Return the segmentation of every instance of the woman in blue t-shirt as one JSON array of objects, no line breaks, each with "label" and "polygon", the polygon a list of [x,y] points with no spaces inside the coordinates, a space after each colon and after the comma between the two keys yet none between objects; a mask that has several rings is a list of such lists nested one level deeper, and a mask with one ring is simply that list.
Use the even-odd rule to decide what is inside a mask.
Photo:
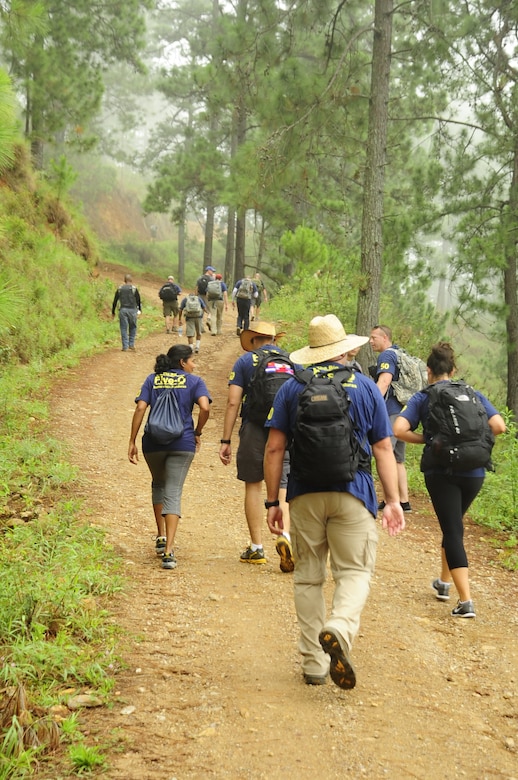
[{"label": "woman in blue t-shirt", "polygon": [[[162,568],[173,569],[177,564],[173,549],[174,540],[181,512],[181,501],[183,485],[192,461],[201,444],[201,432],[209,416],[211,398],[204,381],[194,374],[195,360],[190,345],[176,344],[168,352],[157,356],[154,372],[147,377],[135,401],[137,405],[132,420],[128,456],[131,463],[138,464],[138,453],[136,439],[147,408],[152,407],[161,393],[171,390],[175,395],[184,424],[183,434],[168,445],[158,443],[145,429],[142,440],[142,451],[152,476],[152,501],[158,533],[156,541],[156,553],[162,556]],[[199,406],[198,420],[195,427],[191,413],[195,403]]]},{"label": "woman in blue t-shirt", "polygon": [[[476,617],[469,586],[468,563],[463,540],[464,532],[463,517],[482,487],[485,475],[485,468],[478,468],[467,471],[452,471],[434,461],[431,451],[432,437],[429,428],[429,394],[424,390],[412,396],[395,421],[393,427],[394,436],[409,443],[424,444],[424,454],[421,464],[427,490],[429,494],[442,531],[441,562],[441,575],[431,583],[438,600],[448,601],[452,578],[460,599],[452,612],[452,616],[467,618]],[[453,349],[448,342],[440,342],[433,346],[427,362],[429,384],[450,382],[456,368]],[[505,433],[505,422],[485,396],[476,391],[476,395],[481,402],[487,415],[489,426],[494,435]],[[414,432],[420,423],[423,429],[422,433]]]}]

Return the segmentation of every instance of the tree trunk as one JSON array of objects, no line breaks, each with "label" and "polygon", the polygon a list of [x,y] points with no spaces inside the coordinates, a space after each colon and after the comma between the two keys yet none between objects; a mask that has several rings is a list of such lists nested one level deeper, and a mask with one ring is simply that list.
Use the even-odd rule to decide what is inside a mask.
[{"label": "tree trunk", "polygon": [[212,265],[213,251],[213,240],[215,216],[215,207],[212,202],[208,201],[206,211],[206,218],[204,242],[204,247],[203,266],[202,273],[207,266]]},{"label": "tree trunk", "polygon": [[185,208],[182,208],[182,215],[180,220],[178,223],[178,267],[177,278],[180,285],[184,285],[185,273],[185,240],[186,236],[185,225]]},{"label": "tree trunk", "polygon": [[224,275],[225,281],[228,286],[233,285],[234,281],[237,281],[234,265],[235,249],[236,214],[234,208],[228,207],[227,228],[226,252],[225,257],[225,271]]},{"label": "tree trunk", "polygon": [[504,295],[507,312],[506,319],[507,346],[508,350],[507,369],[507,405],[516,419],[518,412],[518,302],[517,279],[517,254],[518,240],[516,236],[516,226],[518,222],[518,138],[515,142],[513,173],[510,189],[509,202],[509,208],[506,223],[506,264],[504,272]]},{"label": "tree trunk", "polygon": [[[236,281],[244,277],[245,273],[245,255],[246,233],[246,204],[242,204],[237,208],[236,227],[235,264],[235,269]],[[246,110],[244,97],[240,95],[236,106],[235,123],[236,133],[235,131],[236,148],[243,144],[246,138]]]},{"label": "tree trunk", "polygon": [[244,277],[245,273],[245,240],[246,218],[246,210],[243,206],[237,209],[235,240],[236,244],[235,249],[235,269],[236,281]]},{"label": "tree trunk", "polygon": [[[383,227],[383,209],[390,73],[393,0],[376,0],[375,7],[373,50],[366,158],[366,166],[364,183],[361,248],[361,284],[358,296],[356,323],[356,332],[366,336],[378,321],[381,281],[382,277]],[[370,349],[364,359],[368,363],[372,362],[373,355]]]}]

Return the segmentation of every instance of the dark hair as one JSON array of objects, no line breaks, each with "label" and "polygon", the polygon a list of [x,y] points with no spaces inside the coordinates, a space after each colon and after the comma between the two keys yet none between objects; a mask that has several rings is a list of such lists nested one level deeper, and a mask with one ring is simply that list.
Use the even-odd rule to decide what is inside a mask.
[{"label": "dark hair", "polygon": [[162,373],[169,370],[177,368],[181,368],[181,361],[186,360],[193,355],[192,347],[190,345],[180,344],[176,344],[168,350],[167,354],[161,354],[157,356],[154,369],[154,373]]},{"label": "dark hair", "polygon": [[447,342],[439,342],[432,346],[430,354],[427,360],[427,365],[435,377],[445,374],[450,374],[456,369],[454,351],[451,345]]},{"label": "dark hair", "polygon": [[373,326],[372,330],[378,329],[382,331],[388,338],[391,342],[392,340],[392,332],[391,328],[385,325],[379,325],[379,324]]}]

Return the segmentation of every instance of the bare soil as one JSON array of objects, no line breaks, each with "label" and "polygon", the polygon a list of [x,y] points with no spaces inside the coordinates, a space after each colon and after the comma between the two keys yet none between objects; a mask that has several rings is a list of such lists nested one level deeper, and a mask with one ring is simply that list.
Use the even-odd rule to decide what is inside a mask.
[{"label": "bare soil", "polygon": [[[312,688],[302,684],[291,576],[280,572],[273,542],[265,528],[266,566],[240,564],[239,555],[248,542],[241,484],[235,479],[235,463],[225,469],[218,457],[229,370],[241,349],[230,312],[221,337],[203,336],[197,368],[213,395],[212,413],[186,483],[176,548],[177,570],[163,571],[154,550],[155,529],[151,506],[149,473],[143,459],[137,467],[127,461],[127,444],[134,399],[145,376],[152,371],[156,355],[167,350],[175,337],[160,333],[138,340],[136,353],[122,353],[119,346],[84,362],[53,390],[54,430],[70,447],[70,456],[80,469],[85,520],[106,529],[107,539],[123,562],[128,587],[110,603],[114,619],[129,635],[120,649],[127,668],[118,674],[112,706],[83,710],[80,719],[90,744],[99,744],[110,762],[103,776],[116,780],[167,780],[193,778],[389,778],[432,780],[518,778],[518,624],[516,575],[500,569],[483,530],[468,523],[467,538],[477,619],[453,619],[449,614],[455,599],[443,604],[435,599],[429,583],[438,574],[439,530],[428,500],[414,495],[405,533],[394,539],[380,532],[377,568],[352,657],[357,673],[357,687],[348,693],[331,684]],[[155,303],[159,281],[135,279],[144,298]],[[46,778],[66,776],[57,766]],[[332,596],[332,581],[327,582],[327,598]]]}]

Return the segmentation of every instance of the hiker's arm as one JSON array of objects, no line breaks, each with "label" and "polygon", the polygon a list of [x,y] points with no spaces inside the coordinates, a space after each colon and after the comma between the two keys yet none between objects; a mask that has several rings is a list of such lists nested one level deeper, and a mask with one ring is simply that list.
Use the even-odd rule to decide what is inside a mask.
[{"label": "hiker's arm", "polygon": [[138,450],[136,444],[136,438],[148,405],[144,400],[138,400],[132,420],[128,451],[128,457],[130,462],[134,464],[138,464]]},{"label": "hiker's arm", "polygon": [[400,504],[397,467],[390,438],[386,437],[372,445],[373,453],[376,463],[376,467],[383,489],[383,493],[385,497],[385,507],[383,511],[382,522],[382,528],[387,529],[390,535],[396,535],[405,528],[405,523],[403,511]]},{"label": "hiker's arm", "polygon": [[417,433],[411,430],[409,421],[404,417],[398,416],[394,422],[393,427],[393,432],[395,437],[403,441],[414,444],[423,444],[425,441],[423,433]]},{"label": "hiker's arm", "polygon": [[391,373],[387,372],[383,372],[377,377],[376,383],[382,395],[385,396],[391,384],[393,377]]},{"label": "hiker's arm", "polygon": [[[201,433],[210,415],[210,404],[207,396],[200,396],[196,402],[199,407],[198,419],[195,427],[196,449],[198,450],[201,444]],[[198,436],[196,432],[200,432]]]},{"label": "hiker's arm", "polygon": [[[267,501],[277,501],[279,498],[279,490],[283,467],[283,462],[287,441],[286,435],[278,429],[274,428],[270,428],[268,439],[265,449],[264,466],[264,478],[266,483]],[[281,506],[268,508],[267,520],[268,526],[271,532],[277,535],[281,534],[284,528],[283,515]]]},{"label": "hiker's arm", "polygon": [[[230,385],[225,413],[223,431],[221,438],[223,440],[230,441],[232,433],[238,414],[243,394],[243,388],[238,385]],[[231,444],[226,444],[222,443],[220,447],[219,454],[220,460],[225,465],[229,465],[231,458]]]},{"label": "hiker's arm", "polygon": [[496,436],[506,432],[506,425],[504,420],[499,413],[489,418],[488,422],[492,432]]}]

